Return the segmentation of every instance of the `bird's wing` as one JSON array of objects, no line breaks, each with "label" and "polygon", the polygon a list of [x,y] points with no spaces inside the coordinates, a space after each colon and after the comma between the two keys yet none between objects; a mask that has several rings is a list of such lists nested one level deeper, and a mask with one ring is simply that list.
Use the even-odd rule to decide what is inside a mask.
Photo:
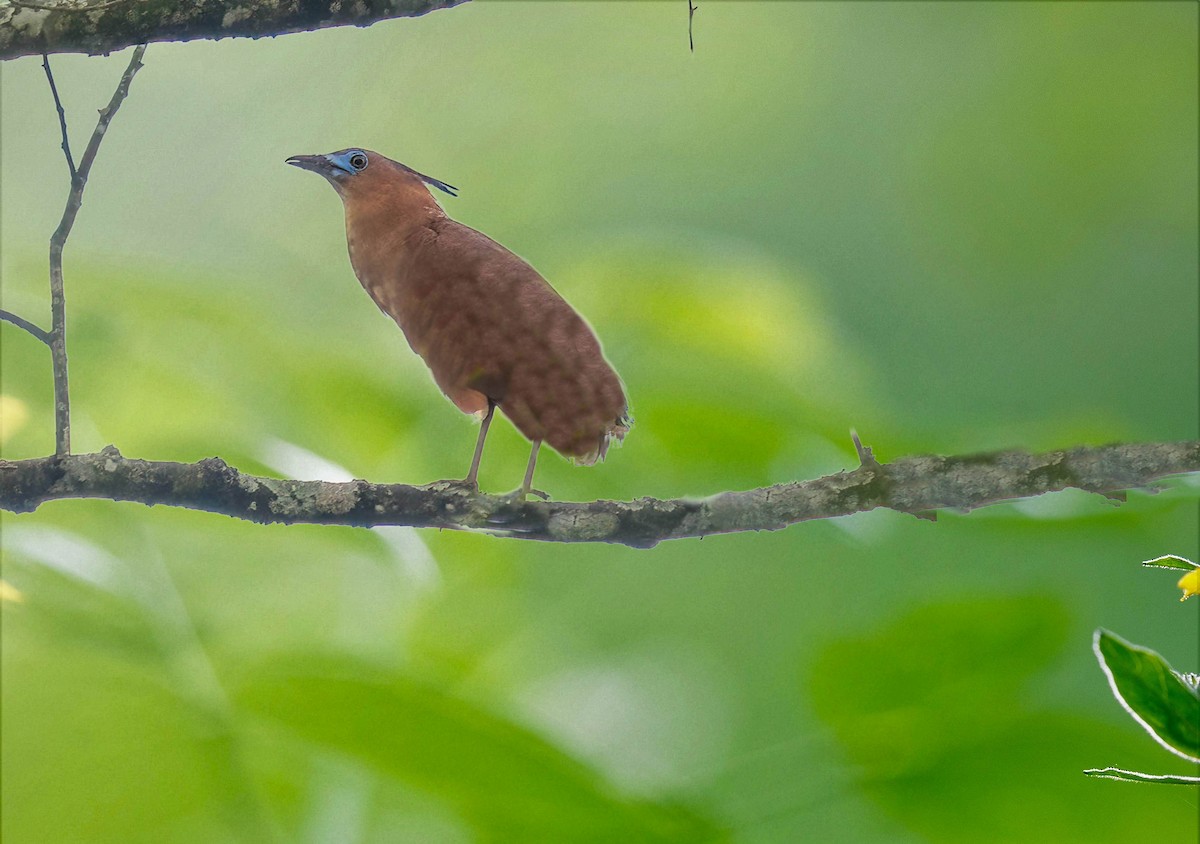
[{"label": "bird's wing", "polygon": [[446,218],[431,228],[434,234],[413,253],[411,272],[414,311],[405,330],[414,348],[425,358],[441,388],[472,388],[493,399],[526,437],[545,441],[561,452],[587,460],[602,452],[609,437],[622,435],[627,402],[619,378],[605,360],[596,337],[588,325],[529,264],[485,235]]}]

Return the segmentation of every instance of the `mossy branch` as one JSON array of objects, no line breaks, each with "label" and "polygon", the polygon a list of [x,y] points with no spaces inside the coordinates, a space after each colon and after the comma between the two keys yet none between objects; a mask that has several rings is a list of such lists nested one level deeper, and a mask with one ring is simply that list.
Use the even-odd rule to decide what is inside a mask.
[{"label": "mossy branch", "polygon": [[190,464],[125,459],[112,445],[98,453],[0,462],[0,510],[30,512],[46,501],[69,498],[95,498],[183,507],[264,523],[308,523],[359,526],[398,525],[478,531],[516,538],[565,542],[607,542],[647,548],[665,540],[747,531],[777,530],[801,521],[848,515],[883,507],[928,518],[939,509],[969,510],[989,504],[1073,488],[1121,499],[1124,490],[1142,488],[1165,476],[1200,471],[1200,440],[1187,442],[1118,444],[1033,454],[1017,451],[950,457],[913,455],[883,465],[868,454],[860,468],[817,479],[692,499],[573,502],[520,501],[473,492],[458,482],[439,482],[424,486],[372,483],[362,480],[340,483],[266,478],[241,473],[217,457]]},{"label": "mossy branch", "polygon": [[148,42],[272,36],[344,25],[366,26],[391,18],[417,16],[433,10],[458,5],[466,0],[318,0],[309,3],[292,0],[100,0],[11,0],[0,8],[0,61],[24,56],[66,52],[105,54]]}]

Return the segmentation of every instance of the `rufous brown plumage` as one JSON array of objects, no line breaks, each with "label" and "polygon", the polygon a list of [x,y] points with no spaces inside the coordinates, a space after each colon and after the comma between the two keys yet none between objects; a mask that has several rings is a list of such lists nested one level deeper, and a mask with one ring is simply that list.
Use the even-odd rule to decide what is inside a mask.
[{"label": "rufous brown plumage", "polygon": [[587,465],[604,457],[610,442],[622,439],[629,427],[627,402],[620,379],[603,356],[598,339],[583,318],[524,260],[483,234],[449,218],[431,194],[428,184],[452,194],[455,189],[370,150],[348,149],[326,155],[294,156],[287,163],[324,175],[343,199],[350,260],[356,276],[378,307],[399,325],[412,349],[423,358],[440,388],[462,412],[479,415],[483,421],[467,482],[474,484],[492,410],[498,406],[533,446],[522,492],[529,492],[539,444],[545,442],[565,456]]}]

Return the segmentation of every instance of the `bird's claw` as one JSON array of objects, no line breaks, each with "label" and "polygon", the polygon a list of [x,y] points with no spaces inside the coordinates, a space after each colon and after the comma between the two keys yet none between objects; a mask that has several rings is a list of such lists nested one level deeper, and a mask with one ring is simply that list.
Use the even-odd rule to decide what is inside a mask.
[{"label": "bird's claw", "polygon": [[478,494],[480,490],[477,481],[465,479],[443,479],[428,485],[429,488],[446,491],[459,491],[470,494]]},{"label": "bird's claw", "polygon": [[533,488],[527,489],[520,488],[509,493],[499,496],[504,502],[512,504],[525,502],[530,494],[544,501],[550,501],[549,494],[541,490]]}]

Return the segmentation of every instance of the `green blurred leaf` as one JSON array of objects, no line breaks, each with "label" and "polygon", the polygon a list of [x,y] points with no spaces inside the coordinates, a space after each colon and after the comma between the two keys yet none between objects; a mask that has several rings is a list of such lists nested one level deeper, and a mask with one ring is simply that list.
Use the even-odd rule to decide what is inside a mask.
[{"label": "green blurred leaf", "polygon": [[1200,762],[1200,696],[1172,670],[1166,661],[1156,652],[1134,645],[1103,629],[1098,629],[1094,637],[1094,650],[1107,676],[1114,695],[1136,721],[1163,747],[1191,761]]},{"label": "green blurred leaf", "polygon": [[1174,555],[1165,555],[1154,559],[1145,561],[1141,564],[1145,567],[1162,568],[1180,570],[1187,572],[1199,567],[1198,564],[1184,558]]},{"label": "green blurred leaf", "polygon": [[725,836],[707,820],[680,807],[663,803],[648,803],[620,797],[601,777],[529,730],[405,676],[348,660],[328,661],[297,659],[265,666],[240,687],[235,697],[240,706],[281,726],[305,740],[342,753],[443,800],[474,826],[483,840],[688,842],[722,840]]},{"label": "green blurred leaf", "polygon": [[171,644],[155,633],[152,621],[132,605],[105,598],[106,593],[42,569],[45,579],[8,564],[21,578],[24,601],[3,607],[3,770],[20,772],[2,779],[4,809],[0,837],[7,843],[60,841],[93,844],[197,844],[201,842],[273,842],[259,799],[243,777],[238,744],[227,720],[183,676],[187,667],[170,659]]},{"label": "green blurred leaf", "polygon": [[1118,768],[1109,767],[1101,769],[1089,769],[1084,771],[1085,775],[1092,777],[1134,782],[1146,782],[1168,784],[1195,785],[1200,784],[1200,777],[1193,777],[1178,775],[1158,775],[1126,770]]},{"label": "green blurred leaf", "polygon": [[[1027,597],[927,606],[878,631],[828,644],[816,662],[811,689],[818,712],[832,723],[855,761],[867,766],[873,776],[911,775],[938,766],[944,752],[989,741],[993,733],[1021,714],[1019,709],[1010,705],[998,707],[996,701],[1013,700],[1028,676],[1049,662],[1065,641],[1066,620],[1060,603],[1042,598]],[[980,711],[991,710],[989,720],[981,720]]]},{"label": "green blurred leaf", "polygon": [[[884,810],[927,841],[954,843],[1007,841],[1141,841],[1150,825],[1159,830],[1159,789],[1123,790],[1121,812],[1110,811],[1112,796],[1077,774],[1096,745],[1111,738],[1111,727],[1072,713],[1034,709],[1024,686],[1047,669],[1065,646],[1069,620],[1061,602],[1034,595],[960,601],[917,608],[874,630],[826,644],[815,662],[810,681],[813,705],[860,771],[860,788]],[[1136,757],[1138,766],[1149,766],[1134,742],[1119,751]]]},{"label": "green blurred leaf", "polygon": [[5,526],[3,549],[4,574],[23,595],[22,601],[4,608],[15,615],[22,628],[33,632],[44,641],[62,645],[73,644],[134,662],[155,662],[167,659],[178,646],[178,635],[162,619],[146,578],[124,558],[112,552],[110,543],[99,542],[82,533],[60,527],[22,523]]}]

